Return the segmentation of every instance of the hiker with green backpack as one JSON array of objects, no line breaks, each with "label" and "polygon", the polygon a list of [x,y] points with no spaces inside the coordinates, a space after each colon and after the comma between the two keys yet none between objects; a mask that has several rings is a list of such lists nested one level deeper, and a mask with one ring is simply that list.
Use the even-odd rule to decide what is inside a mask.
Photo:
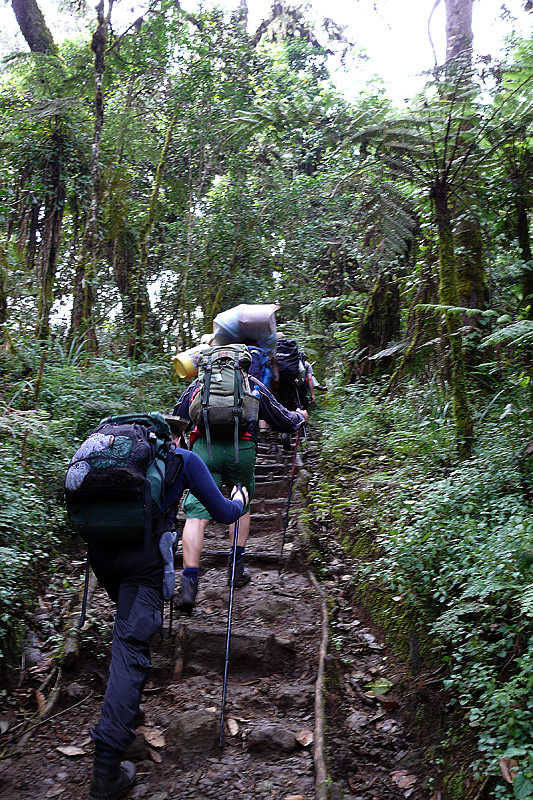
[{"label": "hiker with green backpack", "polygon": [[89,800],[114,800],[126,794],[136,781],[134,764],[123,760],[124,752],[135,736],[134,725],[150,664],[150,645],[153,635],[161,629],[163,602],[172,596],[174,588],[174,554],[177,538],[175,517],[183,491],[189,488],[215,519],[228,524],[237,520],[248,503],[248,491],[236,487],[229,501],[221,494],[204,463],[197,455],[178,446],[184,423],[173,418],[154,413],[109,418],[101,423],[80,446],[71,461],[65,479],[65,497],[70,518],[75,530],[88,545],[88,560],[98,580],[116,605],[109,676],[99,719],[91,733],[95,748]]},{"label": "hiker with green backpack", "polygon": [[[290,411],[281,405],[259,380],[247,374],[252,360],[247,347],[243,343],[212,347],[202,352],[198,361],[198,376],[178,399],[173,413],[181,418],[190,420],[194,426],[190,435],[192,450],[204,460],[217,486],[226,485],[231,492],[237,483],[248,489],[250,501],[254,496],[255,468],[259,419],[264,420],[272,430],[289,433],[297,430],[308,420],[308,413],[303,410]],[[182,534],[183,564],[178,605],[183,612],[190,613],[195,606],[199,577],[199,566],[206,526],[213,515],[190,491],[186,496],[183,505],[186,521]],[[241,587],[247,584],[251,577],[245,565],[245,549],[250,530],[251,516],[248,504],[239,522],[237,542],[233,541],[233,525],[230,529],[231,550],[228,556],[228,586],[231,581],[234,545],[236,549],[234,586]]]}]

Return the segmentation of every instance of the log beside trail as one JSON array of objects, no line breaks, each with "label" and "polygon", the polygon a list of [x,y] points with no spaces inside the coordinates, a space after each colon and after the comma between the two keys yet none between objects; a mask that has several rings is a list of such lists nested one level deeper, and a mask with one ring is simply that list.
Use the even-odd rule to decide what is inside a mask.
[{"label": "log beside trail", "polygon": [[[259,446],[251,532],[247,547],[247,561],[253,581],[234,593],[223,746],[219,742],[228,599],[226,561],[229,547],[227,527],[213,523],[208,526],[201,563],[197,606],[189,616],[175,612],[170,634],[167,609],[163,635],[152,642],[152,667],[145,691],[136,739],[125,755],[137,765],[138,782],[127,797],[166,800],[232,800],[238,798],[324,800],[326,783],[321,699],[327,636],[327,613],[320,588],[309,572],[294,516],[299,497],[294,494],[281,571],[279,557],[293,452],[284,453],[275,433]],[[107,675],[105,665],[83,651],[83,634],[75,673],[65,672],[57,718],[40,727],[24,743],[24,751],[0,765],[0,795],[5,799],[30,800],[52,797],[84,797],[88,794],[93,748],[88,732],[97,719]],[[99,588],[93,600],[92,618],[99,614],[99,623],[111,627],[113,607]],[[178,581],[181,562],[179,551],[176,566]]]}]

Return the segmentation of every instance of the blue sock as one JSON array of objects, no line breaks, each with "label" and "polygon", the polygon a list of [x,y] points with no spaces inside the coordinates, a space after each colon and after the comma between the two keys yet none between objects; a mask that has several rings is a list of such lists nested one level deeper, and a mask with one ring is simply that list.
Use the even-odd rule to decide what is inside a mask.
[{"label": "blue sock", "polygon": [[182,575],[188,578],[198,578],[199,572],[199,568],[189,567],[182,569]]},{"label": "blue sock", "polygon": [[[236,551],[236,560],[238,561],[242,559],[244,557],[245,553],[245,548],[240,546],[237,546]],[[233,555],[233,547],[232,547],[229,554],[231,558]]]}]

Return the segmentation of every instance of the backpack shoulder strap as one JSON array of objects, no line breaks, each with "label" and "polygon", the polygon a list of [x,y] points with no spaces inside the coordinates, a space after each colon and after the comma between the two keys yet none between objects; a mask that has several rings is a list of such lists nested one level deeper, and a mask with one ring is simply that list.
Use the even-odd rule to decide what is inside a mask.
[{"label": "backpack shoulder strap", "polygon": [[235,463],[239,463],[239,417],[240,413],[239,402],[241,394],[241,371],[238,354],[236,354],[233,366],[234,366],[234,404],[233,408],[234,426],[234,441]]},{"label": "backpack shoulder strap", "polygon": [[209,414],[209,400],[212,370],[212,352],[210,352],[207,358],[207,362],[204,368],[204,379],[201,398],[202,414],[205,430],[209,456],[212,459],[212,452],[211,437],[209,427],[209,422],[208,418]]}]

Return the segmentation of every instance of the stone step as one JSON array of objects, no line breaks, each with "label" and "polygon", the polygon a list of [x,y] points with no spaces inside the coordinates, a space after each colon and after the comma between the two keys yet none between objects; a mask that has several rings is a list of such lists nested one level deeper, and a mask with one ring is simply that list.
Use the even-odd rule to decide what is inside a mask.
[{"label": "stone step", "polygon": [[287,503],[286,499],[277,497],[273,498],[258,497],[254,496],[251,505],[252,515],[256,513],[263,514],[276,513],[280,512],[284,513]]},{"label": "stone step", "polygon": [[256,480],[255,493],[254,499],[270,499],[284,497],[288,497],[289,484],[290,482],[288,478],[283,477],[276,480],[270,479]]},{"label": "stone step", "polygon": [[255,471],[256,481],[260,478],[273,480],[274,476],[278,479],[283,479],[286,475],[287,471],[285,467],[277,462],[270,464],[262,464],[258,462],[256,464]]},{"label": "stone step", "polygon": [[[248,545],[246,551],[246,561],[247,565],[261,568],[278,568],[280,561],[280,553],[272,550],[254,550],[252,545]],[[226,567],[228,555],[228,547],[224,549],[204,549],[201,558],[201,568],[222,568]],[[290,553],[288,550],[283,556],[281,561],[282,569],[288,566],[290,558]],[[278,546],[281,547],[281,539]]]}]

